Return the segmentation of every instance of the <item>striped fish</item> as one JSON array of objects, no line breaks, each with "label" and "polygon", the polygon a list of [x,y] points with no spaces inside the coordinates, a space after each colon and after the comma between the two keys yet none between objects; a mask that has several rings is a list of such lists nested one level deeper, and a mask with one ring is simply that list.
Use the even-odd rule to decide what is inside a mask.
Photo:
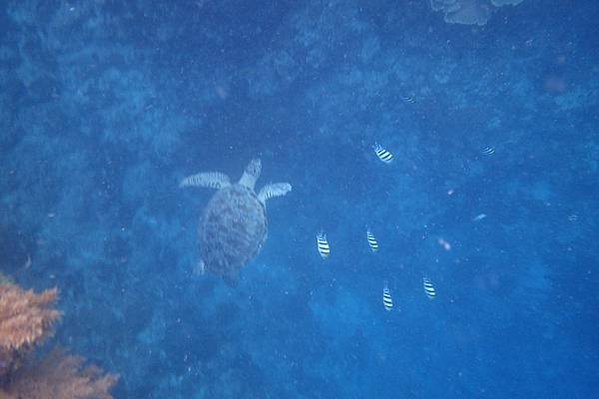
[{"label": "striped fish", "polygon": [[373,234],[370,229],[367,229],[366,235],[368,243],[369,246],[372,251],[373,252],[377,252],[379,249],[379,245],[376,238]]},{"label": "striped fish", "polygon": [[376,142],[373,147],[375,153],[380,160],[385,163],[391,163],[394,157],[392,153],[385,149],[380,145]]},{"label": "striped fish", "polygon": [[494,154],[495,152],[495,151],[494,147],[489,146],[485,146],[481,151],[481,154],[485,156],[490,156]]},{"label": "striped fish", "polygon": [[428,298],[432,300],[433,299],[435,299],[436,295],[436,291],[433,284],[432,284],[431,280],[426,277],[423,278],[423,283],[424,291]]},{"label": "striped fish", "polygon": [[384,287],[383,288],[383,304],[386,311],[390,312],[393,308],[393,302],[390,290],[389,289],[387,284],[385,283]]},{"label": "striped fish", "polygon": [[320,232],[322,233],[317,234],[316,238],[317,242],[317,249],[321,257],[321,258],[325,259],[329,257],[330,255],[330,246],[327,239],[326,235],[324,232]]}]

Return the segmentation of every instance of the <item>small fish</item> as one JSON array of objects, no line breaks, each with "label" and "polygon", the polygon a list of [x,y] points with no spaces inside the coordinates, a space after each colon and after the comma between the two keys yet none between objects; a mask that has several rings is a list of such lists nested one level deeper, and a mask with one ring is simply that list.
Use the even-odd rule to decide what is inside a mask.
[{"label": "small fish", "polygon": [[322,233],[317,234],[316,238],[317,242],[317,249],[321,257],[324,259],[328,258],[330,255],[330,246],[327,239],[326,235],[324,232],[320,232]]},{"label": "small fish", "polygon": [[490,156],[494,154],[495,152],[495,151],[494,147],[489,146],[485,146],[481,151],[481,154],[485,156]]},{"label": "small fish", "polygon": [[367,229],[366,235],[369,246],[372,251],[373,252],[377,252],[379,249],[379,245],[376,238],[373,234],[370,229]]},{"label": "small fish", "polygon": [[450,251],[451,249],[451,244],[443,238],[439,238],[438,240],[438,244],[444,249],[447,251]]},{"label": "small fish", "polygon": [[472,219],[475,222],[479,221],[486,218],[488,216],[484,213],[482,213],[478,215]]},{"label": "small fish", "polygon": [[393,308],[393,302],[390,290],[389,289],[387,284],[386,282],[383,288],[383,304],[386,311],[390,312]]},{"label": "small fish", "polygon": [[436,291],[431,281],[427,277],[423,277],[423,285],[425,293],[430,300],[435,299],[436,295]]},{"label": "small fish", "polygon": [[377,156],[381,161],[385,163],[391,163],[394,157],[392,153],[385,149],[380,145],[376,142],[373,146],[373,148]]}]

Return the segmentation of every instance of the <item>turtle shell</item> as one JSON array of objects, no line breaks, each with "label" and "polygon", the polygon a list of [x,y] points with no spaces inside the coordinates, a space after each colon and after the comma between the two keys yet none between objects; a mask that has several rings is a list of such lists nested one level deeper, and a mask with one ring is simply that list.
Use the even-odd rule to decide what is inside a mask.
[{"label": "turtle shell", "polygon": [[267,223],[266,210],[264,204],[260,202],[255,192],[251,189],[239,184],[235,184],[217,191],[207,205],[201,217],[198,231],[200,251],[200,257],[205,270],[222,277],[230,284],[234,285],[238,279],[239,271],[258,254],[267,236]]}]

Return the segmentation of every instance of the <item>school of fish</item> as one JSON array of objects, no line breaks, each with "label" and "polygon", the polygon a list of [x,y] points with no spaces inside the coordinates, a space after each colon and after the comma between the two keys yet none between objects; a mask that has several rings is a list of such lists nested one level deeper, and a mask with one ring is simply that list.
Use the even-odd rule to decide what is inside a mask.
[{"label": "school of fish", "polygon": [[[316,236],[317,252],[323,260],[329,258],[331,254],[331,247],[327,238],[327,234],[321,230]],[[394,309],[400,309],[394,303],[392,292],[386,279],[383,283],[382,294],[382,303],[385,311],[390,312]],[[393,153],[376,142],[372,147],[377,158],[382,162],[386,164],[391,163],[394,159]],[[372,253],[378,253],[380,249],[379,243],[371,228],[367,226],[365,234],[367,245]],[[429,277],[425,276],[422,279],[424,295],[430,300],[436,299],[437,293],[435,286]],[[493,155],[495,151],[493,147],[486,147],[480,152],[486,156]],[[446,250],[451,250],[451,245],[441,238],[438,240]],[[473,221],[477,222],[487,217],[487,214],[482,213],[474,217]]]}]

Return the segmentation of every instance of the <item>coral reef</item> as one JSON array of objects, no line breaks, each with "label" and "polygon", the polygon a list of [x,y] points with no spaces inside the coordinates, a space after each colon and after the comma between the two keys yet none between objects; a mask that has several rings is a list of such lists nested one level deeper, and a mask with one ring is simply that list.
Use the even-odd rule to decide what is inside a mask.
[{"label": "coral reef", "polygon": [[37,399],[79,399],[94,398],[107,399],[112,397],[108,392],[116,384],[118,377],[110,374],[105,375],[100,369],[94,366],[83,367],[83,358],[66,354],[61,350],[56,349],[39,361],[32,352],[35,347],[41,344],[54,333],[54,326],[63,314],[54,308],[58,295],[57,288],[46,290],[38,295],[31,290],[27,291],[12,283],[0,284],[0,399],[16,399],[20,398]]},{"label": "coral reef", "polygon": [[53,325],[60,318],[61,313],[52,307],[57,300],[57,289],[45,290],[40,294],[36,294],[32,291],[25,291],[13,284],[2,284],[0,288],[0,380],[5,377],[17,368],[22,360],[31,350],[34,346],[41,343],[53,333]]},{"label": "coral reef", "polygon": [[59,349],[55,349],[39,362],[32,362],[25,365],[14,374],[14,381],[4,393],[0,389],[0,399],[9,399],[25,398],[34,399],[55,399],[60,398],[87,399],[109,399],[113,397],[107,392],[117,383],[117,377],[110,374],[104,375],[100,369],[94,366],[83,366],[84,359],[78,356],[69,355]]},{"label": "coral reef", "polygon": [[445,22],[472,25],[485,25],[497,8],[508,5],[517,5],[524,0],[430,0],[431,8],[435,11],[443,11]]}]

